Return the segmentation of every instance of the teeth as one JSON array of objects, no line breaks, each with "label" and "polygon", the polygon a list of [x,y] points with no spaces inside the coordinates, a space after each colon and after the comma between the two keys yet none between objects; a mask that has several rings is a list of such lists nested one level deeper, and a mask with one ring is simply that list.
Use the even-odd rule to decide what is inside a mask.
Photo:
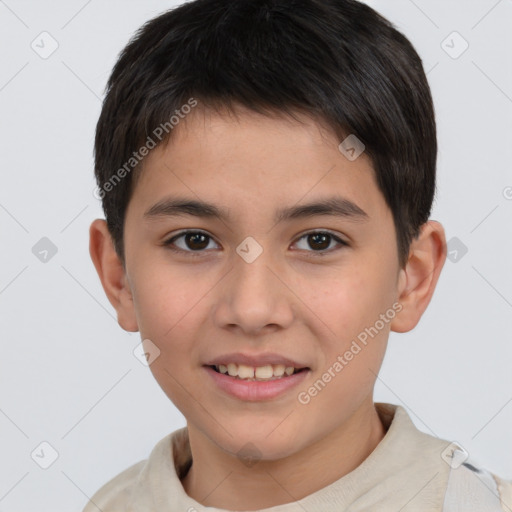
[{"label": "teeth", "polygon": [[[274,365],[273,368],[273,375],[277,377],[280,377],[284,375],[285,371],[285,366],[283,365]],[[293,371],[293,367],[290,367],[292,370]]]},{"label": "teeth", "polygon": [[238,368],[238,377],[242,379],[244,379],[253,378],[255,374],[255,369],[252,367],[247,366],[243,365],[239,365]]},{"label": "teeth", "polygon": [[271,365],[266,365],[259,367],[251,367],[243,364],[239,365],[232,363],[225,365],[221,364],[215,367],[220,373],[227,374],[233,377],[237,377],[241,379],[252,380],[271,380],[282,377],[286,374],[286,376],[292,375],[296,369],[293,367],[284,367],[286,366],[281,364]]},{"label": "teeth", "polygon": [[[272,377],[273,375],[273,367],[270,365],[266,365],[261,367],[257,367],[254,372],[255,377],[261,379],[268,379]],[[239,368],[239,377],[243,377],[242,376]]]}]

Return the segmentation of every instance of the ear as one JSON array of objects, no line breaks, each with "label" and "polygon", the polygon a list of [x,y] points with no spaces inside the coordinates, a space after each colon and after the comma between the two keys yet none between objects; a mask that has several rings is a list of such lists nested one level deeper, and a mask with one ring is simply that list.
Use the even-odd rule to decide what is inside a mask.
[{"label": "ear", "polygon": [[433,295],[437,282],[446,259],[446,240],[443,226],[438,221],[429,221],[422,225],[418,238],[412,241],[408,260],[404,268],[400,269],[398,283],[398,302],[402,305],[402,309],[395,317],[391,323],[390,327],[392,331],[401,333],[410,331],[416,326],[427,307]]},{"label": "ear", "polygon": [[124,330],[132,332],[138,331],[132,294],[128,281],[125,270],[115,250],[112,239],[105,220],[101,219],[95,219],[92,223],[89,230],[90,239],[89,248],[90,255],[100,279],[104,290],[110,302],[117,312],[117,320],[119,324]]}]

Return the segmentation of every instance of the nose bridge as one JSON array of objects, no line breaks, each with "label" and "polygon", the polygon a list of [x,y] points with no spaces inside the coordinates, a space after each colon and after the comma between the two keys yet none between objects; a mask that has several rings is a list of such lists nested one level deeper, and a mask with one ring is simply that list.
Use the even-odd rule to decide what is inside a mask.
[{"label": "nose bridge", "polygon": [[235,271],[234,288],[240,299],[252,295],[255,297],[261,294],[263,297],[268,296],[269,302],[275,291],[276,286],[274,273],[270,270],[273,263],[269,250],[264,250],[259,254],[255,254],[255,249],[249,245],[249,250],[245,253],[247,245],[245,247],[241,244],[237,250],[237,258],[234,258]]}]

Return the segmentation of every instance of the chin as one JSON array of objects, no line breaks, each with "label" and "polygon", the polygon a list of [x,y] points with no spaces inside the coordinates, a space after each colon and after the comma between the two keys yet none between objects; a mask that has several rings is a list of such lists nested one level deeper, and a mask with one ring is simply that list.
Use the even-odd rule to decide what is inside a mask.
[{"label": "chin", "polygon": [[266,425],[273,424],[267,428],[259,428],[254,432],[254,420],[235,425],[231,424],[226,424],[226,430],[233,435],[231,436],[222,429],[222,439],[217,438],[215,441],[223,450],[243,460],[265,460],[272,461],[282,459],[294,454],[300,448],[300,444],[291,433],[282,428],[278,431],[276,427],[282,419],[266,423]]}]

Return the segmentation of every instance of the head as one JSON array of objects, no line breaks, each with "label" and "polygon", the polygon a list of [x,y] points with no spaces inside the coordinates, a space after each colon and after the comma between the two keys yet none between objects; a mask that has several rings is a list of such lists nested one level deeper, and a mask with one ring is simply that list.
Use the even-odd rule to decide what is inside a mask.
[{"label": "head", "polygon": [[[408,40],[368,6],[351,0],[252,1],[198,0],[182,5],[146,23],[123,50],[110,77],[95,139],[95,172],[106,220],[95,220],[91,227],[91,255],[105,290],[125,331],[138,331],[154,353],[150,368],[162,388],[193,426],[223,449],[233,454],[251,440],[265,457],[273,460],[304,448],[333,431],[370,400],[390,331],[405,332],[415,327],[431,298],[446,255],[443,226],[429,219],[435,191],[436,133],[432,99],[420,59]],[[207,366],[219,357],[237,352],[255,356],[272,353],[291,359],[307,371],[300,386],[271,400],[240,400],[210,385]],[[296,411],[272,434],[277,423],[291,410]]]}]

